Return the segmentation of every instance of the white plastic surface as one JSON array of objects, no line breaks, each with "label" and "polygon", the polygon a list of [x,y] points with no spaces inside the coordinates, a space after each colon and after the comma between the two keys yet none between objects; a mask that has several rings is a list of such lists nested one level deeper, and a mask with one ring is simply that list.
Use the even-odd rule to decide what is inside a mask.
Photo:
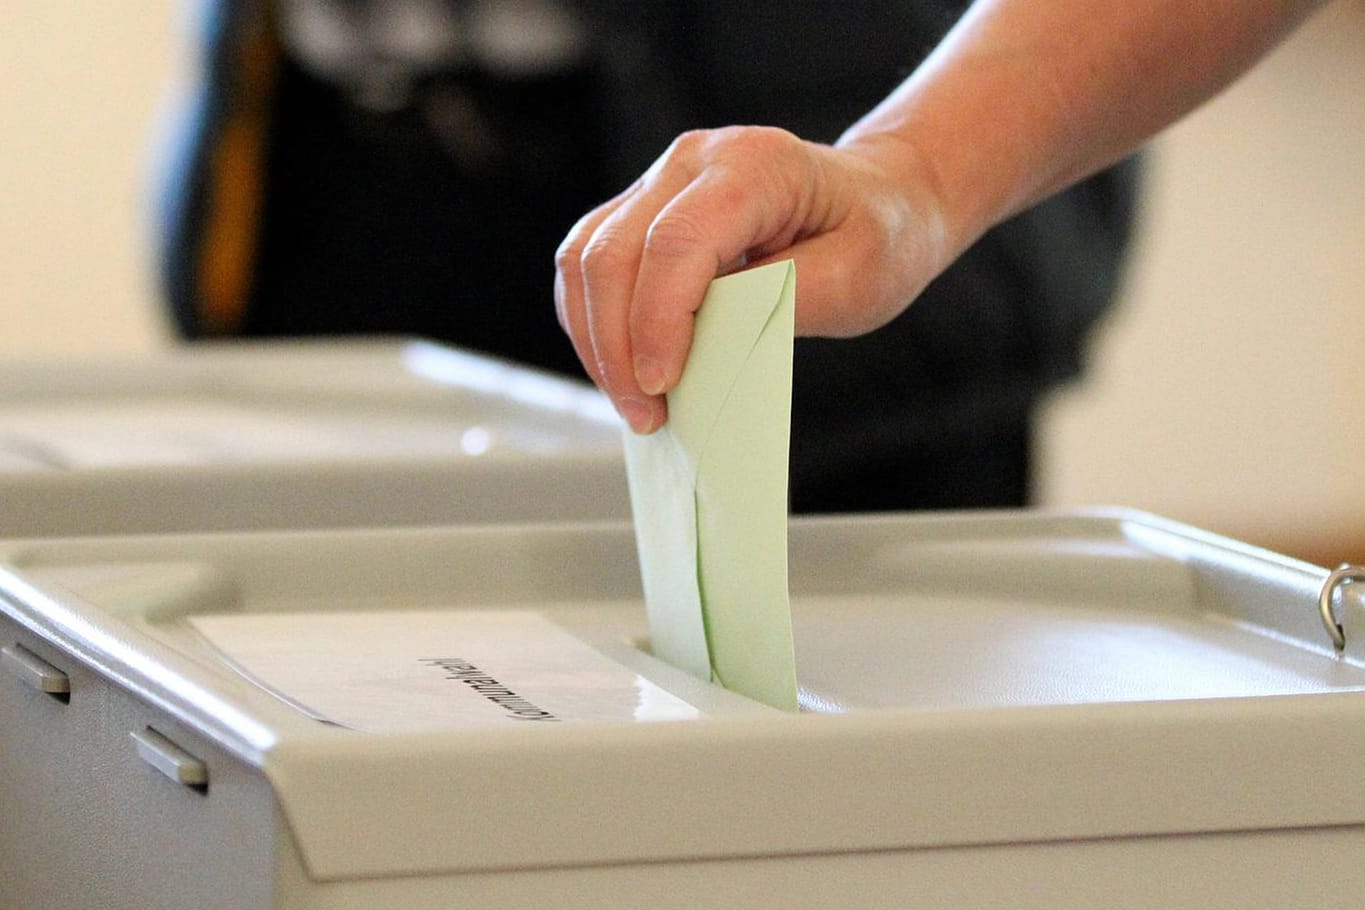
[{"label": "white plastic surface", "polygon": [[[791,529],[794,621],[806,713],[792,716],[757,706],[665,667],[636,647],[644,624],[628,526],[428,529],[31,541],[0,546],[0,610],[268,776],[308,875],[320,882],[631,864],[1136,838],[1365,825],[1365,790],[1325,785],[1365,774],[1365,652],[1357,635],[1338,658],[1318,625],[1315,590],[1325,571],[1138,514],[1118,513],[793,520]],[[701,710],[699,719],[651,724],[607,723],[394,735],[361,735],[318,723],[232,673],[183,620],[194,613],[533,607],[597,650]],[[448,829],[452,812],[478,822],[479,838],[432,838],[429,832]],[[357,818],[366,819],[366,838],[352,836]]]},{"label": "white plastic surface", "polygon": [[474,354],[425,342],[364,340],[192,346],[158,357],[106,362],[12,364],[0,368],[0,536],[37,536],[615,517],[628,515],[619,425],[604,398],[589,386]]}]

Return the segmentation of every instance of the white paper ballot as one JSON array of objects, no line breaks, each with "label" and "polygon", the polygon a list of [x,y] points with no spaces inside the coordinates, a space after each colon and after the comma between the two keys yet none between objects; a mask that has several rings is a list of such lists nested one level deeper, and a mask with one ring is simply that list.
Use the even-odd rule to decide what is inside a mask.
[{"label": "white paper ballot", "polygon": [[567,722],[623,722],[690,719],[701,715],[696,708],[612,660],[534,610],[427,610],[200,615],[188,620],[237,670],[265,689],[318,720],[366,732],[412,732],[484,727],[550,727]]}]

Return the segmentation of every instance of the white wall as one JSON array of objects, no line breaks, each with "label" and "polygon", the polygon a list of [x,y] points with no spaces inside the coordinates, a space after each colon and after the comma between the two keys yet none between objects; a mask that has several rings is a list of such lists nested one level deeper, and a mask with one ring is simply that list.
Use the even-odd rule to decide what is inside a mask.
[{"label": "white wall", "polygon": [[[1237,87],[1159,140],[1153,157],[1145,227],[1121,309],[1104,330],[1088,383],[1059,397],[1043,424],[1041,484],[1048,504],[1116,503],[1141,507],[1243,537],[1328,558],[1345,541],[1365,560],[1365,429],[1359,393],[1365,384],[1365,0],[1338,0]],[[14,0],[5,4],[0,48],[0,358],[153,350],[168,343],[146,250],[148,184],[155,117],[184,68],[183,2],[144,0],[134,4],[65,0]]]}]

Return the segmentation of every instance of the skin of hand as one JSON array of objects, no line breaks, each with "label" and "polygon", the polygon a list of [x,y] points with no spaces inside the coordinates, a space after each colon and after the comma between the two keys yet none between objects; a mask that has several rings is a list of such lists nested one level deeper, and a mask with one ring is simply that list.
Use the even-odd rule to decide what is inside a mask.
[{"label": "skin of hand", "polygon": [[774,127],[733,127],[684,134],[626,191],[584,216],[569,233],[556,255],[556,313],[585,367],[635,432],[652,433],[667,419],[664,395],[680,378],[692,337],[693,316],[711,279],[745,266],[792,257],[798,274],[797,334],[845,337],[873,330],[897,316],[926,285],[990,227],[1116,160],[1231,82],[1320,4],[1320,0],[1141,0],[1115,4],[1107,0],[978,0],[927,60],[896,91],[831,146],[807,142]]},{"label": "skin of hand", "polygon": [[949,261],[935,199],[924,180],[909,180],[888,170],[862,148],[837,148],[804,141],[776,128],[735,127],[685,134],[628,190],[581,219],[558,251],[555,310],[588,371],[636,432],[652,432],[666,419],[662,393],[674,386],[681,374],[692,335],[693,317],[710,281],[722,274],[772,258],[794,258],[800,283],[797,332],[841,337],[868,332],[896,316]]}]

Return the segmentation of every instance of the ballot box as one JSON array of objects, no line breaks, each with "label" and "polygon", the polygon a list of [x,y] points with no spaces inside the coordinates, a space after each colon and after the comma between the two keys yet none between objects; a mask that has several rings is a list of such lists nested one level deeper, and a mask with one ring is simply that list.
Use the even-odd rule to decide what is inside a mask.
[{"label": "ballot box", "polygon": [[29,910],[99,908],[772,908],[777,907],[1268,908],[1352,906],[1365,888],[1365,616],[1352,584],[1337,585],[1324,570],[1139,513],[1101,511],[795,519],[790,523],[791,593],[802,711],[778,712],[686,675],[650,656],[631,529],[617,522],[33,539],[0,543],[0,906]]},{"label": "ballot box", "polygon": [[31,536],[623,517],[630,514],[618,422],[605,398],[588,385],[431,342],[377,338],[193,345],[155,356],[84,362],[35,362],[0,366],[0,536]]}]

